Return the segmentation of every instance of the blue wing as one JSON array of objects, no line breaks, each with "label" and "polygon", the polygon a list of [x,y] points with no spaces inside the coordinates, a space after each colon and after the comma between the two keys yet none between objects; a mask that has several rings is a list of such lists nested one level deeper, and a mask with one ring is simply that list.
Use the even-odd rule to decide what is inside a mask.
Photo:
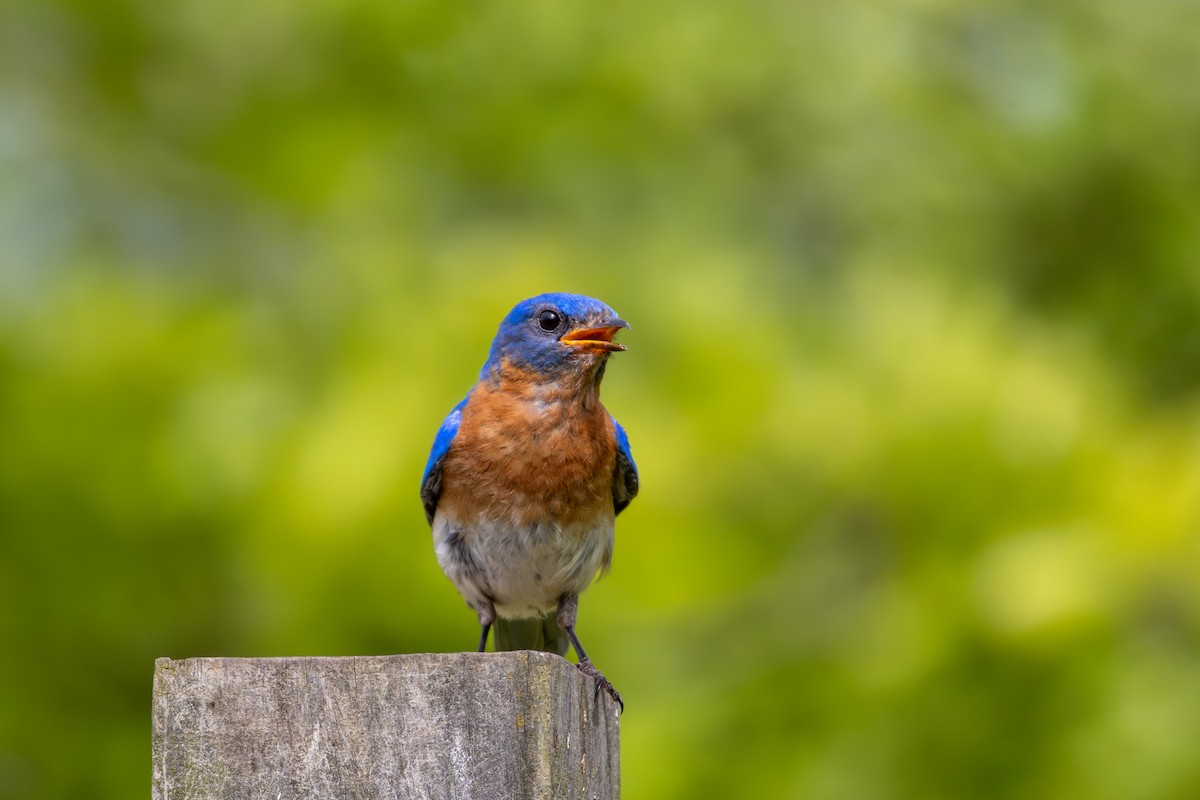
[{"label": "blue wing", "polygon": [[628,438],[622,426],[610,414],[614,427],[617,449],[617,455],[613,486],[614,507],[617,514],[624,510],[638,493],[639,483],[637,468],[632,456]]},{"label": "blue wing", "polygon": [[420,493],[428,523],[432,523],[442,488],[442,463],[459,429],[463,409],[469,399],[469,395],[452,409],[437,432],[423,475]]}]

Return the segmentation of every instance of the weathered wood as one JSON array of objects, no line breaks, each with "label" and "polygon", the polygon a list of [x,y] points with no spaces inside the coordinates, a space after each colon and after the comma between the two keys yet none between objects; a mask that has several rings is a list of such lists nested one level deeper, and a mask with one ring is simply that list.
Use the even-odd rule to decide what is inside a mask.
[{"label": "weathered wood", "polygon": [[215,659],[157,660],[155,672],[153,722],[153,800],[225,800],[309,798],[471,798],[477,800],[532,798],[613,800],[619,796],[618,725],[616,704],[570,663],[553,654],[522,651],[499,653],[430,654],[345,658]]}]

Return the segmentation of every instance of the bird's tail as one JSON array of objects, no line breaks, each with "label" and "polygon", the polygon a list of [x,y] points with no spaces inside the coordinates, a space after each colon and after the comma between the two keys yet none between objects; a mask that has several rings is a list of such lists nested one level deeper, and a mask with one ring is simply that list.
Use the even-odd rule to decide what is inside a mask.
[{"label": "bird's tail", "polygon": [[570,646],[569,638],[559,626],[554,615],[521,619],[496,618],[494,625],[495,650],[536,650],[555,653],[565,656]]}]

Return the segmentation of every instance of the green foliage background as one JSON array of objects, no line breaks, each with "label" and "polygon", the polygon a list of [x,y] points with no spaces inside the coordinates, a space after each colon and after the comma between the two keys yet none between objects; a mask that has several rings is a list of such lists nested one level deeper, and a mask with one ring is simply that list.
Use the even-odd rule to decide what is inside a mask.
[{"label": "green foliage background", "polygon": [[1193,2],[906,0],[896,3],[279,2],[11,0],[0,5],[0,642],[0,798],[128,798],[148,793],[151,668],[155,656],[361,654],[470,649],[476,624],[435,564],[416,489],[434,429],[472,382],[498,320],[520,298],[551,289],[598,295],[633,323],[605,383],[605,401],[628,429],[643,478],[642,494],[620,521],[614,572],[584,595],[580,633],[628,702],[622,749],[626,798],[1192,798],[1200,796],[1200,335],[1200,6]]}]

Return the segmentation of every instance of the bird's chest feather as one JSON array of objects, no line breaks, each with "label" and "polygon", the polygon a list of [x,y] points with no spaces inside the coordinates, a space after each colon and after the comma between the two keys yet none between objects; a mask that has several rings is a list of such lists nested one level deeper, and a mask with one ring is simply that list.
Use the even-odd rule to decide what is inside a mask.
[{"label": "bird's chest feather", "polygon": [[508,386],[479,386],[464,409],[460,428],[443,467],[443,504],[492,519],[508,519],[521,526],[548,523],[561,528],[613,514],[612,485],[616,454],[611,421],[597,399],[585,404],[569,393]]},{"label": "bird's chest feather", "polygon": [[551,522],[562,527],[612,512],[612,478],[617,453],[607,413],[598,401],[587,407],[569,397],[555,397],[552,392],[513,391],[504,387],[480,387],[463,410],[462,423],[443,467],[443,502],[488,518],[508,518],[519,525]]}]

